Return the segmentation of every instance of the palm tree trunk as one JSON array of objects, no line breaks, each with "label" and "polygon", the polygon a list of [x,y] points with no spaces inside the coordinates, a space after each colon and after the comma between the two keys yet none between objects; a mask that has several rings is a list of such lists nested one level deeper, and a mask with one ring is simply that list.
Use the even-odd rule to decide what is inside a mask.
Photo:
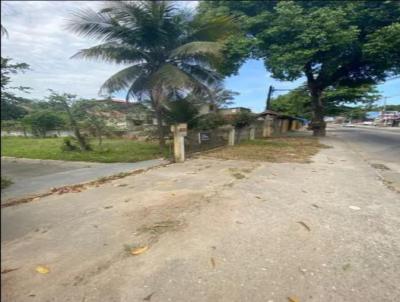
[{"label": "palm tree trunk", "polygon": [[155,111],[157,123],[157,128],[159,143],[160,148],[163,149],[165,146],[165,137],[162,118],[162,110],[161,106],[162,102],[162,96],[160,90],[156,89],[153,89],[150,94],[152,106]]},{"label": "palm tree trunk", "polygon": [[162,122],[162,117],[161,108],[158,107],[158,105],[155,111],[156,111],[157,127],[159,140],[159,144],[160,148],[164,148],[165,146],[165,141],[164,128]]}]

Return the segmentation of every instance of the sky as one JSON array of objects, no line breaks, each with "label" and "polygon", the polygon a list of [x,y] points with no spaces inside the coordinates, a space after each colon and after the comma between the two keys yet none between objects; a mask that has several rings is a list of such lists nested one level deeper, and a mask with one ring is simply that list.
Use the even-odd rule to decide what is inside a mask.
[{"label": "sky", "polygon": [[[98,93],[101,85],[108,77],[125,66],[121,65],[78,59],[69,58],[81,49],[96,45],[97,41],[80,37],[67,31],[64,27],[72,11],[84,7],[90,7],[96,9],[102,6],[102,1],[1,1],[1,21],[9,33],[9,37],[2,37],[1,52],[2,57],[10,57],[16,62],[24,62],[30,65],[31,69],[23,74],[18,74],[13,77],[13,86],[26,86],[34,88],[28,97],[42,99],[49,94],[48,89],[76,94],[80,97],[87,98],[100,98]],[[274,80],[266,70],[262,61],[249,60],[240,69],[238,75],[226,78],[225,83],[226,88],[241,93],[235,98],[233,106],[240,106],[249,108],[258,113],[264,109],[268,86],[272,85],[278,89],[292,89],[297,87],[304,81],[285,82]],[[379,85],[378,88],[382,95],[387,97],[387,104],[400,104],[400,78]],[[194,10],[197,5],[198,1],[181,1],[180,5]],[[115,97],[124,98],[124,94],[120,93]],[[287,91],[279,91],[274,95],[283,94]]]}]

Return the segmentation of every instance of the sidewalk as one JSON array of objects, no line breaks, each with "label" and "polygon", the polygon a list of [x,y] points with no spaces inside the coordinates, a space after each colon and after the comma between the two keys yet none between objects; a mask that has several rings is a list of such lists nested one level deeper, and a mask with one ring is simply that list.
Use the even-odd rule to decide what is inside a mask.
[{"label": "sidewalk", "polygon": [[1,195],[2,203],[6,202],[11,199],[21,198],[32,195],[48,192],[51,188],[77,184],[90,181],[120,173],[132,171],[140,169],[145,169],[166,163],[167,161],[159,159],[145,161],[133,163],[114,163],[110,164],[89,162],[71,162],[55,160],[47,160],[25,159],[6,157],[1,157],[2,173],[13,180],[13,184],[7,188],[2,190]]},{"label": "sidewalk", "polygon": [[[375,301],[386,302],[398,300],[400,279],[400,218],[399,195],[386,187],[378,178],[374,170],[342,142],[334,138],[327,138],[322,141],[334,147],[320,151],[311,164],[278,164],[201,158],[154,169],[78,193],[50,196],[37,201],[2,209],[2,271],[16,269],[2,274],[2,300],[9,301],[162,301],[216,301],[287,302],[289,297],[294,301],[336,302]],[[125,248],[134,246],[149,246],[148,251],[133,257]],[[37,265],[46,265],[51,271],[43,276],[34,270]]]}]

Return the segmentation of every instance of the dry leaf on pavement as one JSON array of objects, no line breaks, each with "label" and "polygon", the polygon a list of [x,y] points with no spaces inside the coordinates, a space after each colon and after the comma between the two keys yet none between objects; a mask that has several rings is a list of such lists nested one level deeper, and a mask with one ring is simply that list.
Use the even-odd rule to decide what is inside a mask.
[{"label": "dry leaf on pavement", "polygon": [[300,302],[300,300],[296,299],[298,298],[292,297],[288,297],[288,301],[291,302]]},{"label": "dry leaf on pavement", "polygon": [[50,272],[49,268],[45,267],[45,266],[40,265],[36,267],[36,271],[41,274],[46,274]]},{"label": "dry leaf on pavement", "polygon": [[147,246],[142,246],[144,247],[139,247],[131,249],[131,251],[130,251],[132,255],[139,255],[143,253],[148,250],[149,247]]},{"label": "dry leaf on pavement", "polygon": [[309,231],[311,231],[310,227],[302,221],[298,221],[297,223],[301,224],[303,227]]}]

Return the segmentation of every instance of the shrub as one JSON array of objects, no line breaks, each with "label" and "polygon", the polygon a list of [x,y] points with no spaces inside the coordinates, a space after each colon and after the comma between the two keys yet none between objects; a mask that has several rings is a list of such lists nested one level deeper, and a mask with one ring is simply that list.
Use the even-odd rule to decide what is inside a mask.
[{"label": "shrub", "polygon": [[61,146],[61,150],[64,151],[74,151],[78,150],[78,147],[75,145],[73,143],[74,138],[72,137],[65,137]]},{"label": "shrub", "polygon": [[33,135],[45,137],[47,131],[57,129],[64,125],[64,120],[54,113],[49,111],[39,111],[31,113],[23,118],[23,123],[31,128]]},{"label": "shrub", "polygon": [[197,123],[196,128],[202,130],[208,130],[217,128],[227,123],[226,122],[225,120],[221,115],[217,113],[212,112],[201,116],[197,119]]}]

